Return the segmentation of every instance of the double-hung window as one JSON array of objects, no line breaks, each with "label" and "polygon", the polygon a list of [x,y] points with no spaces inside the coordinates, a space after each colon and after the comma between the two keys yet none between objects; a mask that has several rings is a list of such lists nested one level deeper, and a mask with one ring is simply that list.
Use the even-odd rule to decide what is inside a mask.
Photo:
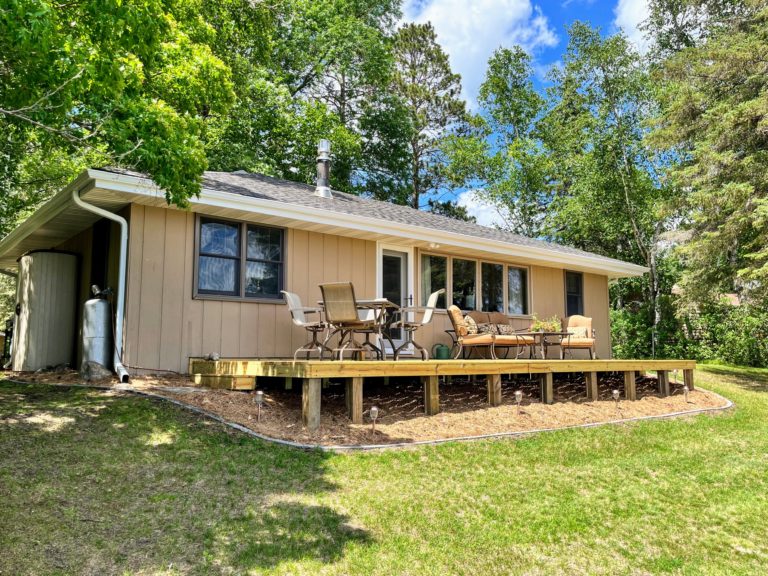
[{"label": "double-hung window", "polygon": [[[447,257],[426,254],[421,256],[421,305],[426,306],[429,297],[432,293],[441,289],[447,290],[447,279],[448,261]],[[444,293],[438,296],[436,308],[442,309],[446,308],[446,294]]]},{"label": "double-hung window", "polygon": [[504,292],[503,288],[504,274],[503,275],[504,267],[502,264],[483,262],[481,264],[482,292],[482,311],[489,312],[504,312]]},{"label": "double-hung window", "polygon": [[475,310],[476,306],[477,278],[476,261],[454,258],[452,261],[452,303],[462,310]]},{"label": "double-hung window", "polygon": [[581,273],[565,271],[566,305],[566,316],[579,315],[583,315],[584,311],[583,302],[583,276]]},{"label": "double-hung window", "polygon": [[528,315],[528,274],[527,269],[508,266],[507,271],[507,314],[512,315]]},{"label": "double-hung window", "polygon": [[277,228],[205,218],[200,218],[199,225],[197,260],[197,294],[208,296],[223,296],[239,298],[252,298],[279,299],[283,284],[284,230]]}]

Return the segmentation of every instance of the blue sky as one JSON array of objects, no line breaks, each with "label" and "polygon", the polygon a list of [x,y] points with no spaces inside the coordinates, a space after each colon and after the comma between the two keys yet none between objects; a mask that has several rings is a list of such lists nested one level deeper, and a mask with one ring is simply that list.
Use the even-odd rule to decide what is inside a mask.
[{"label": "blue sky", "polygon": [[[538,79],[542,82],[550,67],[558,64],[567,45],[566,27],[575,20],[586,21],[601,28],[604,34],[612,34],[621,29],[642,51],[645,47],[644,37],[637,27],[648,15],[648,0],[405,0],[403,20],[420,22],[431,21],[436,29],[438,40],[448,54],[454,71],[461,74],[464,96],[472,108],[484,74],[488,58],[497,47],[519,44],[531,55]],[[465,205],[481,224],[492,225],[501,221],[494,209],[484,205],[472,197],[472,191],[458,194],[458,203]]]}]

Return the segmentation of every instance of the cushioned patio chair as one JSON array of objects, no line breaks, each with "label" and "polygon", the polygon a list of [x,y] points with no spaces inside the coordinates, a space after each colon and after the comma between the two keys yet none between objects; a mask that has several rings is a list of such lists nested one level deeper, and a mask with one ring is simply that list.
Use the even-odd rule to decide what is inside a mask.
[{"label": "cushioned patio chair", "polygon": [[520,358],[528,347],[530,356],[532,357],[535,344],[535,340],[532,336],[520,334],[517,332],[527,332],[530,328],[515,329],[510,320],[504,313],[498,312],[468,311],[467,316],[473,319],[477,323],[479,334],[488,333],[496,336],[494,343],[494,354],[498,356],[500,348],[504,348],[503,357],[507,358],[510,349],[515,347],[515,358]]},{"label": "cushioned patio chair", "polygon": [[405,341],[394,350],[394,359],[398,361],[400,352],[410,345],[419,350],[423,360],[428,360],[429,354],[427,350],[413,339],[414,333],[419,329],[429,324],[432,320],[435,307],[439,296],[445,292],[445,289],[440,289],[429,296],[421,321],[411,321],[405,320],[405,314],[409,312],[419,310],[415,307],[406,307],[399,309],[402,315],[400,321],[396,322],[396,327],[402,329],[405,335]]},{"label": "cushioned patio chair", "polygon": [[[360,318],[353,287],[352,282],[339,282],[320,285],[324,306],[326,320],[331,328],[325,343],[335,334],[340,334],[338,346],[332,350],[332,356],[341,360],[345,352],[350,351],[364,356],[365,352],[370,350],[376,354],[377,358],[381,358],[381,350],[367,339],[371,334],[380,335],[380,324],[377,318],[371,317]],[[355,334],[366,334],[366,341],[362,343],[357,342],[354,337]]]},{"label": "cushioned patio chair", "polygon": [[579,315],[574,315],[567,318],[565,331],[569,332],[569,335],[562,338],[560,344],[560,358],[564,360],[566,351],[569,351],[572,358],[574,349],[583,349],[588,351],[590,360],[595,358],[595,333],[592,327],[592,318]]},{"label": "cushioned patio chair", "polygon": [[494,350],[495,335],[490,333],[474,333],[475,327],[468,326],[464,316],[459,308],[454,305],[450,305],[447,310],[449,318],[453,327],[456,340],[456,351],[453,358],[456,359],[462,354],[464,348],[473,347],[488,347],[492,359],[496,358]]},{"label": "cushioned patio chair", "polygon": [[[308,360],[312,351],[317,351],[321,360],[325,351],[332,353],[330,349],[318,340],[318,334],[327,330],[327,324],[322,320],[320,315],[322,311],[320,308],[304,307],[299,296],[297,294],[283,290],[281,292],[284,296],[290,312],[293,324],[303,328],[312,334],[312,339],[307,343],[298,348],[295,352],[293,358],[295,362],[298,353],[305,352]],[[318,320],[314,321],[309,321],[306,316],[310,314],[318,314]]]}]

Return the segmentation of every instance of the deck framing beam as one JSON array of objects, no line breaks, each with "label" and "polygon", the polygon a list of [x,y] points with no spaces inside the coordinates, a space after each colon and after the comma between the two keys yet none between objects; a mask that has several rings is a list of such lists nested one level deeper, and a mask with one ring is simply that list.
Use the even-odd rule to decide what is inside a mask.
[{"label": "deck framing beam", "polygon": [[632,370],[628,370],[624,372],[624,379],[625,399],[632,401],[636,400],[637,396],[636,391],[636,372]]},{"label": "deck framing beam", "polygon": [[322,387],[322,382],[320,378],[304,378],[302,385],[302,423],[309,431],[314,432],[319,428],[320,424],[321,393]]},{"label": "deck framing beam", "polygon": [[542,403],[548,404],[552,404],[554,402],[553,389],[553,375],[551,372],[547,372],[539,375],[540,381],[541,399]]},{"label": "deck framing beam", "polygon": [[501,374],[489,374],[486,375],[488,398],[488,403],[492,406],[497,406],[501,404],[502,400]]},{"label": "deck framing beam", "polygon": [[669,371],[663,370],[658,370],[657,373],[658,382],[659,390],[660,394],[665,397],[670,395],[670,390]]},{"label": "deck framing beam", "polygon": [[440,412],[439,391],[439,378],[436,376],[427,376],[422,378],[424,390],[424,395],[425,413],[428,415],[433,415]]},{"label": "deck framing beam", "polygon": [[589,372],[585,372],[586,387],[586,391],[587,399],[591,401],[596,401],[598,398],[598,374],[594,370]]},{"label": "deck framing beam", "polygon": [[363,424],[363,385],[364,379],[361,377],[346,378],[346,404],[349,417],[353,424]]}]

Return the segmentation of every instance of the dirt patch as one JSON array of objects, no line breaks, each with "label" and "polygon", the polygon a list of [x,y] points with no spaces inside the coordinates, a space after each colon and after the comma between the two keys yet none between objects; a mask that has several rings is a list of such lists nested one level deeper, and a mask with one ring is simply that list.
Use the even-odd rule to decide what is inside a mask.
[{"label": "dirt patch", "polygon": [[[720,407],[724,405],[722,398],[704,390],[692,390],[685,401],[682,382],[671,382],[671,396],[661,397],[657,392],[657,379],[648,377],[637,379],[638,401],[631,402],[621,399],[617,404],[612,398],[612,390],[617,389],[623,394],[623,374],[599,374],[599,400],[586,401],[584,380],[573,375],[557,375],[554,380],[554,405],[540,403],[538,382],[523,377],[502,380],[502,405],[493,408],[488,405],[484,379],[455,379],[440,384],[441,412],[434,416],[425,416],[421,383],[415,380],[391,378],[388,384],[380,378],[366,378],[364,393],[364,425],[352,424],[347,414],[344,383],[330,381],[322,391],[321,425],[317,432],[309,433],[301,424],[301,385],[297,379],[290,390],[284,389],[284,379],[259,379],[259,387],[265,394],[260,416],[253,392],[211,390],[192,386],[186,376],[145,376],[131,378],[132,387],[182,401],[219,415],[269,437],[303,443],[329,445],[382,444],[444,439],[562,427]],[[9,377],[31,382],[58,384],[73,384],[81,381],[77,372],[29,374],[7,373]],[[379,414],[374,435],[369,411],[372,406],[378,406]],[[515,390],[524,392],[519,409],[514,400]],[[119,383],[114,379],[106,385]]]}]

